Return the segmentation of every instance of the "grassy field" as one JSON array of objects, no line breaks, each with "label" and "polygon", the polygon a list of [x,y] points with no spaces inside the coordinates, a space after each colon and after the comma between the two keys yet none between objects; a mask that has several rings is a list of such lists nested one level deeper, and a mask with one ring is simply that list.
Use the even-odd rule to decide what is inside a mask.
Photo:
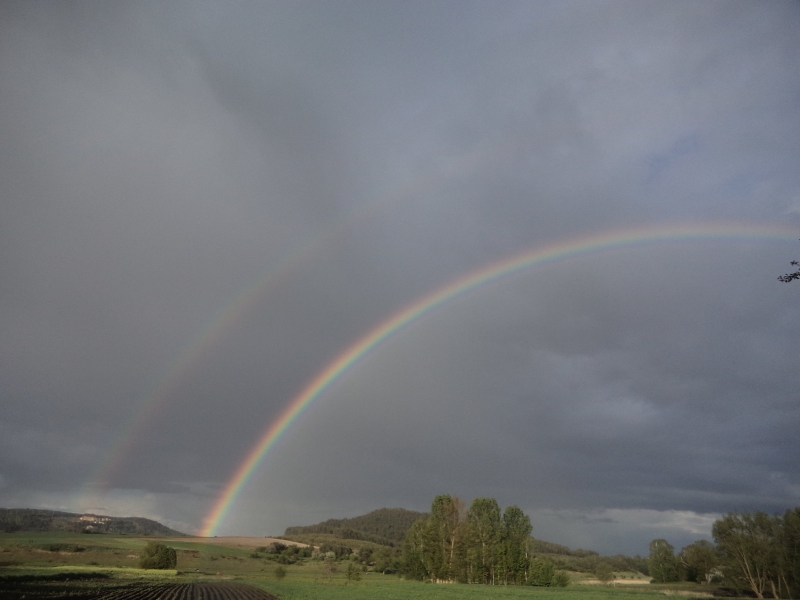
[{"label": "grassy field", "polygon": [[[306,600],[319,599],[342,600],[365,600],[375,598],[391,600],[418,600],[495,599],[500,600],[525,598],[543,600],[657,600],[666,598],[663,590],[646,588],[586,586],[578,585],[565,588],[543,588],[508,586],[449,585],[443,584],[438,585],[403,580],[393,576],[368,573],[361,582],[349,583],[342,577],[328,582],[321,578],[314,580],[307,576],[290,574],[281,582],[260,582],[255,584],[269,592],[287,600]],[[692,590],[674,590],[673,594],[685,597],[704,597],[699,589],[695,595]]]},{"label": "grassy field", "polygon": [[[147,581],[197,582],[230,581],[251,584],[285,600],[331,600],[384,598],[388,600],[422,599],[431,600],[536,598],[542,600],[658,600],[670,596],[708,598],[708,589],[694,584],[682,584],[666,587],[653,586],[646,583],[621,585],[613,587],[580,584],[558,589],[546,588],[434,584],[406,581],[396,576],[370,572],[362,573],[362,581],[354,582],[346,580],[347,562],[339,563],[338,572],[331,575],[320,562],[310,561],[285,566],[286,576],[279,580],[275,572],[277,564],[255,553],[251,547],[221,545],[215,540],[170,540],[169,545],[176,549],[178,557],[177,571],[142,570],[137,568],[139,553],[146,543],[155,539],[108,535],[15,533],[0,535],[0,596],[31,599],[45,596],[41,589],[62,593],[66,590],[99,590],[128,583]],[[25,590],[30,578],[39,583],[41,588]]]}]

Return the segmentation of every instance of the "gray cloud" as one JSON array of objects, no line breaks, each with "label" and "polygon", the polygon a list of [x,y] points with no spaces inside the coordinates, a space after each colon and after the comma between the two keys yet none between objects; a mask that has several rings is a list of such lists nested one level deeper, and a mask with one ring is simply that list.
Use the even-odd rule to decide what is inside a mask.
[{"label": "gray cloud", "polygon": [[[797,10],[793,4],[695,3],[320,3],[130,3],[126,6],[7,2],[0,13],[0,396],[0,505],[100,510],[153,517],[187,530],[198,530],[217,495],[266,428],[317,373],[363,335],[411,302],[464,274],[519,252],[603,232],[701,221],[800,226]],[[532,512],[536,536],[610,552],[646,553],[648,539],[665,536],[678,546],[707,534],[714,515],[735,509],[782,510],[800,503],[797,447],[797,289],[774,281],[798,254],[790,236],[785,244],[770,240],[675,242],[590,254],[497,281],[427,314],[367,354],[304,413],[263,462],[221,526],[223,533],[278,534],[286,527],[393,505],[423,510],[437,493],[494,497]],[[148,405],[146,417],[110,470],[107,490],[90,485]]]}]

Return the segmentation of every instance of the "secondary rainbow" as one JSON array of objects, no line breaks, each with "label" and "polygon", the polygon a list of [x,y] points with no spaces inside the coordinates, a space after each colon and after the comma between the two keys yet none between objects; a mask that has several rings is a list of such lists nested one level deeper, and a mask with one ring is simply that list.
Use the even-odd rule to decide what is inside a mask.
[{"label": "secondary rainbow", "polygon": [[373,329],[339,355],[314,377],[269,426],[231,478],[206,518],[201,532],[202,536],[213,536],[239,494],[268,452],[308,406],[371,350],[422,316],[466,293],[516,273],[586,254],[619,249],[646,244],[711,241],[722,240],[744,242],[776,241],[781,242],[796,241],[800,233],[796,228],[772,225],[735,223],[737,224],[698,224],[651,227],[608,232],[556,243],[524,252],[484,267],[454,280],[407,306]]},{"label": "secondary rainbow", "polygon": [[169,399],[192,374],[205,354],[216,346],[240,320],[245,315],[250,314],[269,291],[282,285],[282,280],[298,270],[302,265],[312,262],[353,229],[366,223],[386,209],[399,204],[401,200],[414,196],[473,170],[475,165],[486,159],[500,160],[510,152],[511,145],[502,143],[447,161],[437,170],[410,182],[367,203],[342,221],[329,227],[319,236],[301,245],[256,281],[241,292],[205,327],[173,361],[143,399],[131,419],[115,437],[116,441],[84,485],[84,502],[86,506],[98,505],[101,496],[111,485],[114,474],[122,468],[123,461],[133,454],[133,448],[138,442],[144,429],[154,420],[159,410],[165,407]]},{"label": "secondary rainbow", "polygon": [[109,487],[113,473],[120,468],[120,464],[130,455],[144,428],[150,424],[159,410],[163,408],[170,396],[180,388],[206,353],[218,343],[236,323],[242,315],[252,312],[255,305],[262,300],[268,290],[300,264],[308,259],[312,251],[317,250],[317,246],[310,246],[303,251],[295,253],[280,263],[274,270],[241,293],[199,334],[191,342],[169,367],[157,383],[145,397],[134,416],[125,428],[118,434],[116,443],[107,452],[104,459],[84,486],[85,494],[89,506],[96,501],[101,493]]}]

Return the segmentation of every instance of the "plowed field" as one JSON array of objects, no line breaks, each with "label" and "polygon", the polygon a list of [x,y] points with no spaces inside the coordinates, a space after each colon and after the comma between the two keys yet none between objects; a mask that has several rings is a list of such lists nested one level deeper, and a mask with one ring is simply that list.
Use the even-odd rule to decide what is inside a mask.
[{"label": "plowed field", "polygon": [[63,585],[44,585],[16,586],[12,589],[0,587],[0,597],[13,599],[40,600],[62,598],[71,598],[75,600],[277,600],[275,597],[257,588],[248,585],[233,583],[135,583],[121,586],[113,585],[98,589],[92,590],[76,586],[67,588]]},{"label": "plowed field", "polygon": [[151,584],[131,585],[111,591],[107,591],[97,596],[97,600],[276,600],[275,597],[263,591],[251,586],[232,583],[196,583],[174,584],[166,583],[162,584]]}]

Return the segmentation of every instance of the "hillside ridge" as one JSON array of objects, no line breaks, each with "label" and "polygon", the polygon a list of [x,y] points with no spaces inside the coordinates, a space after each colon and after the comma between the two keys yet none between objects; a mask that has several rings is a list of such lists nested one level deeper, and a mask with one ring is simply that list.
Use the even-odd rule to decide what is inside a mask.
[{"label": "hillside ridge", "polygon": [[288,527],[285,531],[285,537],[313,534],[327,534],[342,539],[365,541],[392,547],[402,544],[406,533],[417,520],[427,518],[427,513],[412,511],[401,508],[381,508],[361,516],[341,519],[330,519],[314,525]]},{"label": "hillside ridge", "polygon": [[117,517],[84,513],[73,513],[53,510],[20,508],[14,509],[0,508],[0,530],[9,533],[20,531],[43,532],[100,533],[168,537],[183,537],[187,535],[172,529],[156,521],[141,517]]}]

